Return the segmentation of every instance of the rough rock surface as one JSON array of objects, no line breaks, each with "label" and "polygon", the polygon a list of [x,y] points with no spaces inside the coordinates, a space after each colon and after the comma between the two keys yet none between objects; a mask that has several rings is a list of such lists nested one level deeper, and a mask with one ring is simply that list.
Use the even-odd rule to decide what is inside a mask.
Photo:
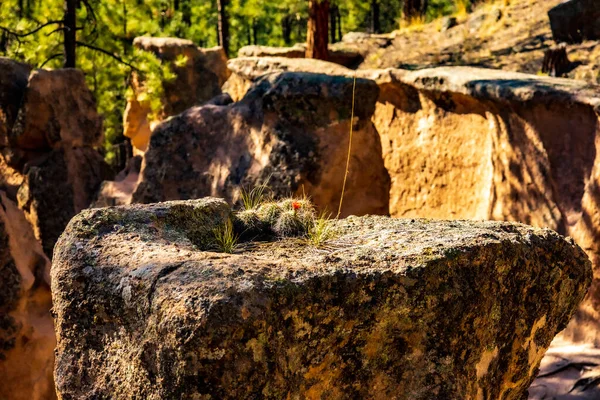
[{"label": "rough rock surface", "polygon": [[102,182],[113,177],[112,172],[101,156],[96,150],[86,147],[79,148],[69,148],[53,151],[38,163],[29,166],[24,176],[24,181],[18,190],[17,197],[19,206],[24,212],[34,228],[35,236],[40,240],[47,255],[51,257],[55,243],[71,218],[80,211],[88,207],[93,201]]},{"label": "rough rock surface", "polygon": [[45,255],[30,226],[15,203],[8,199],[4,192],[0,190],[0,375],[2,379],[0,386],[0,399],[15,400],[49,400],[55,398],[53,375],[55,338],[52,318],[49,312],[51,306],[50,281],[50,262]]},{"label": "rough rock surface", "polygon": [[[359,70],[358,76],[376,81],[380,90],[372,120],[380,137],[384,162],[391,179],[389,202],[391,216],[463,219],[488,219],[517,221],[541,227],[549,227],[563,234],[572,236],[588,252],[595,266],[600,266],[600,191],[600,159],[600,126],[598,118],[600,107],[600,87],[577,81],[466,67],[444,67],[417,71],[397,70]],[[233,73],[231,83],[238,96],[266,72],[289,71],[310,71],[332,67],[331,63],[300,64],[300,60],[246,58],[229,61]],[[595,280],[588,299],[567,331],[565,336],[578,340],[591,340],[600,345],[600,284]],[[334,74],[352,76],[355,72],[339,68]],[[600,267],[596,267],[596,276],[600,279]]]},{"label": "rough rock surface", "polygon": [[[164,95],[160,112],[156,121],[149,120],[150,108],[148,104],[140,100],[144,92],[144,83],[135,73],[133,79],[134,97],[129,99],[124,118],[124,135],[132,139],[134,147],[142,151],[146,150],[151,132],[156,124],[167,117],[178,114],[193,106],[201,104],[208,101],[221,93],[221,87],[229,77],[229,72],[226,65],[227,59],[223,49],[219,47],[204,49],[195,46],[191,40],[171,38],[137,37],[134,41],[134,46],[140,49],[154,53],[164,63],[170,63],[176,76],[173,81],[163,83]],[[187,63],[179,66],[174,63],[181,56],[187,57]]]},{"label": "rough rock surface", "polygon": [[[373,120],[381,139],[385,164],[392,181],[390,195],[390,214],[399,217],[420,217],[510,220],[553,229],[572,237],[588,252],[595,266],[600,266],[600,237],[598,233],[600,202],[599,139],[600,127],[597,114],[600,102],[599,87],[567,79],[545,78],[522,74],[471,68],[447,67],[413,72],[396,70],[375,72],[370,76],[379,83],[380,95]],[[600,293],[595,282],[588,298],[566,335],[579,340],[587,339],[583,335],[597,336],[600,331],[599,319],[600,309],[595,305]]]},{"label": "rough rock surface", "polygon": [[554,7],[548,11],[553,38],[558,43],[579,43],[585,40],[596,40],[600,39],[600,9],[596,0],[568,0]]},{"label": "rough rock surface", "polygon": [[[268,76],[258,81],[241,101],[227,106],[210,105],[193,108],[161,124],[153,133],[149,148],[145,155],[139,184],[132,198],[132,202],[149,203],[168,200],[190,199],[213,195],[237,201],[241,188],[251,188],[258,184],[267,183],[278,196],[307,194],[322,211],[337,212],[345,170],[351,120],[353,80],[348,78],[306,73],[283,73]],[[345,193],[343,215],[388,214],[389,178],[383,164],[379,139],[371,121],[378,92],[375,82],[359,79],[356,83],[356,101],[353,143],[354,150],[350,165],[351,171]]]},{"label": "rough rock surface", "polygon": [[354,217],[333,222],[338,234],[325,251],[317,251],[296,240],[281,240],[247,247],[237,255],[209,252],[212,232],[230,217],[229,207],[222,200],[210,199],[87,210],[72,220],[56,247],[52,276],[58,342],[55,375],[61,399],[133,398],[230,399],[248,398],[299,399],[395,398],[400,399],[522,399],[553,336],[565,326],[591,281],[591,266],[584,252],[571,241],[552,232],[512,223],[388,219],[384,217]]}]

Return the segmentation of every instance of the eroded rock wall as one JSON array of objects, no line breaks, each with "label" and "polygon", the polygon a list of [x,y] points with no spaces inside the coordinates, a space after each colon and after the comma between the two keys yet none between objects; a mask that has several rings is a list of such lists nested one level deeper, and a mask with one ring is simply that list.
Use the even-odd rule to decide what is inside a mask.
[{"label": "eroded rock wall", "polygon": [[[392,216],[409,218],[416,217],[461,219],[488,219],[517,221],[541,227],[548,227],[575,238],[588,253],[596,266],[600,266],[599,167],[598,150],[600,127],[598,120],[600,88],[572,80],[547,78],[509,72],[463,67],[446,67],[418,71],[396,70],[350,71],[334,64],[316,61],[309,64],[303,60],[250,57],[230,60],[229,66],[233,74],[226,86],[237,97],[243,96],[253,82],[266,75],[283,71],[318,71],[352,78],[356,76],[376,81],[380,90],[372,120],[380,138],[383,160],[390,177],[389,211]],[[572,338],[598,341],[600,329],[600,293],[595,280],[590,295],[566,335]]]},{"label": "eroded rock wall", "polygon": [[[384,161],[392,181],[390,193],[390,213],[394,216],[510,220],[553,229],[563,234],[572,236],[588,253],[597,267],[600,253],[598,227],[598,178],[600,127],[597,111],[600,89],[574,81],[533,77],[527,75],[468,68],[440,68],[417,72],[395,71],[375,72],[373,78],[378,80],[381,90],[373,121],[381,137]],[[565,334],[579,340],[597,340],[600,330],[595,283],[588,299],[579,312],[577,318]]]}]

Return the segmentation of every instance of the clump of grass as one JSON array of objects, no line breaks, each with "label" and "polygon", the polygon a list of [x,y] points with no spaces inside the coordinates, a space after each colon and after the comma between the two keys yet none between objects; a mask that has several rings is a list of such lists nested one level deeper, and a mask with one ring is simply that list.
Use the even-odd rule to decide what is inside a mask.
[{"label": "clump of grass", "polygon": [[325,244],[336,236],[336,231],[329,218],[326,215],[322,214],[314,220],[306,235],[306,240],[308,244],[316,248],[322,248]]},{"label": "clump of grass", "polygon": [[233,224],[229,218],[226,223],[219,227],[213,230],[215,242],[215,247],[220,251],[231,254],[238,248],[239,237],[235,234]]},{"label": "clump of grass", "polygon": [[267,195],[268,187],[265,183],[254,187],[249,191],[242,189],[240,194],[243,206],[245,210],[252,210],[257,208],[266,201],[267,201],[268,197]]}]

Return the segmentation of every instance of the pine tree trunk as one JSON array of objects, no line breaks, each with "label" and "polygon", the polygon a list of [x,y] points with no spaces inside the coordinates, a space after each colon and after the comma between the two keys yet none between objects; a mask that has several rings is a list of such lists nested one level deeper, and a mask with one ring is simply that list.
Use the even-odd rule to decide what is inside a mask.
[{"label": "pine tree trunk", "polygon": [[371,3],[371,29],[372,33],[380,33],[380,11],[379,4],[378,0],[372,0]]},{"label": "pine tree trunk", "polygon": [[289,46],[291,44],[292,22],[292,17],[291,15],[287,15],[282,18],[282,32],[284,43]]},{"label": "pine tree trunk", "polygon": [[227,0],[217,0],[218,14],[218,41],[220,46],[222,46],[224,50],[227,55],[229,54],[229,23],[226,10]]},{"label": "pine tree trunk", "polygon": [[542,67],[542,72],[548,74],[553,77],[561,77],[569,71],[571,64],[567,54],[567,49],[565,44],[561,44],[545,51]]},{"label": "pine tree trunk", "polygon": [[182,19],[183,23],[189,27],[190,25],[191,27],[191,17],[192,17],[191,13],[191,9],[190,0],[183,0],[181,5],[182,13]]},{"label": "pine tree trunk", "polygon": [[253,19],[252,24],[253,42],[254,46],[258,44],[258,24],[256,20],[257,19]]},{"label": "pine tree trunk", "polygon": [[64,7],[64,68],[75,68],[76,64],[76,6],[77,0],[65,0]]},{"label": "pine tree trunk", "polygon": [[338,41],[337,38],[337,18],[339,11],[339,10],[338,6],[332,6],[330,12],[330,39],[331,43],[335,43]]},{"label": "pine tree trunk", "polygon": [[309,16],[307,34],[307,43],[306,58],[318,59],[323,60],[328,60],[328,40],[329,32],[328,28],[329,10],[329,0],[309,0]]}]

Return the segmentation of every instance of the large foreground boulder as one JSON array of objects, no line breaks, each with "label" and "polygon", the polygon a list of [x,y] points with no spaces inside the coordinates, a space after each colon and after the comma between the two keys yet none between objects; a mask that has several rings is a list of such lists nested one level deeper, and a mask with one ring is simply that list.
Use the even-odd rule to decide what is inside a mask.
[{"label": "large foreground boulder", "polygon": [[211,198],[201,200],[86,210],[73,219],[57,244],[52,271],[52,287],[58,339],[55,375],[59,395],[63,400],[110,398],[179,399],[303,398],[326,399],[372,398],[421,399],[522,399],[552,338],[565,326],[591,281],[591,269],[585,253],[572,242],[553,232],[511,223],[417,220],[396,220],[383,217],[353,217],[332,222],[336,235],[324,250],[315,250],[299,239],[284,239],[245,246],[235,254],[210,252],[217,230],[232,216],[227,203]]},{"label": "large foreground boulder", "polygon": [[[169,65],[175,74],[175,78],[171,81],[163,82],[164,95],[161,99],[161,109],[153,115],[148,101],[144,100],[147,96],[143,77],[137,74],[133,76],[132,83],[134,94],[129,100],[124,117],[124,136],[130,137],[135,148],[142,151],[146,150],[152,129],[160,121],[170,116],[178,114],[193,106],[204,103],[221,93],[221,87],[229,77],[229,72],[226,65],[227,58],[223,48],[219,47],[207,49],[199,48],[190,40],[171,38],[139,37],[134,39],[134,46],[142,50],[150,52],[157,56],[165,65]],[[185,63],[180,62],[185,59]]]},{"label": "large foreground boulder", "polygon": [[556,42],[579,43],[585,40],[596,40],[600,39],[600,8],[596,0],[568,0],[552,8],[548,13],[553,37]]},{"label": "large foreground boulder", "polygon": [[[238,201],[241,190],[267,183],[277,196],[306,194],[323,212],[337,212],[345,174],[351,128],[354,124],[349,178],[346,187],[342,215],[388,214],[389,178],[383,164],[379,139],[371,120],[379,90],[373,81],[358,79],[355,86],[353,80],[342,76],[302,73],[281,73],[267,76],[257,82],[241,101],[227,106],[208,105],[192,108],[158,126],[152,135],[149,148],[145,155],[138,187],[131,198],[133,202],[146,203],[213,196],[225,197],[232,201]],[[352,90],[356,91],[356,105],[352,121]]]}]

